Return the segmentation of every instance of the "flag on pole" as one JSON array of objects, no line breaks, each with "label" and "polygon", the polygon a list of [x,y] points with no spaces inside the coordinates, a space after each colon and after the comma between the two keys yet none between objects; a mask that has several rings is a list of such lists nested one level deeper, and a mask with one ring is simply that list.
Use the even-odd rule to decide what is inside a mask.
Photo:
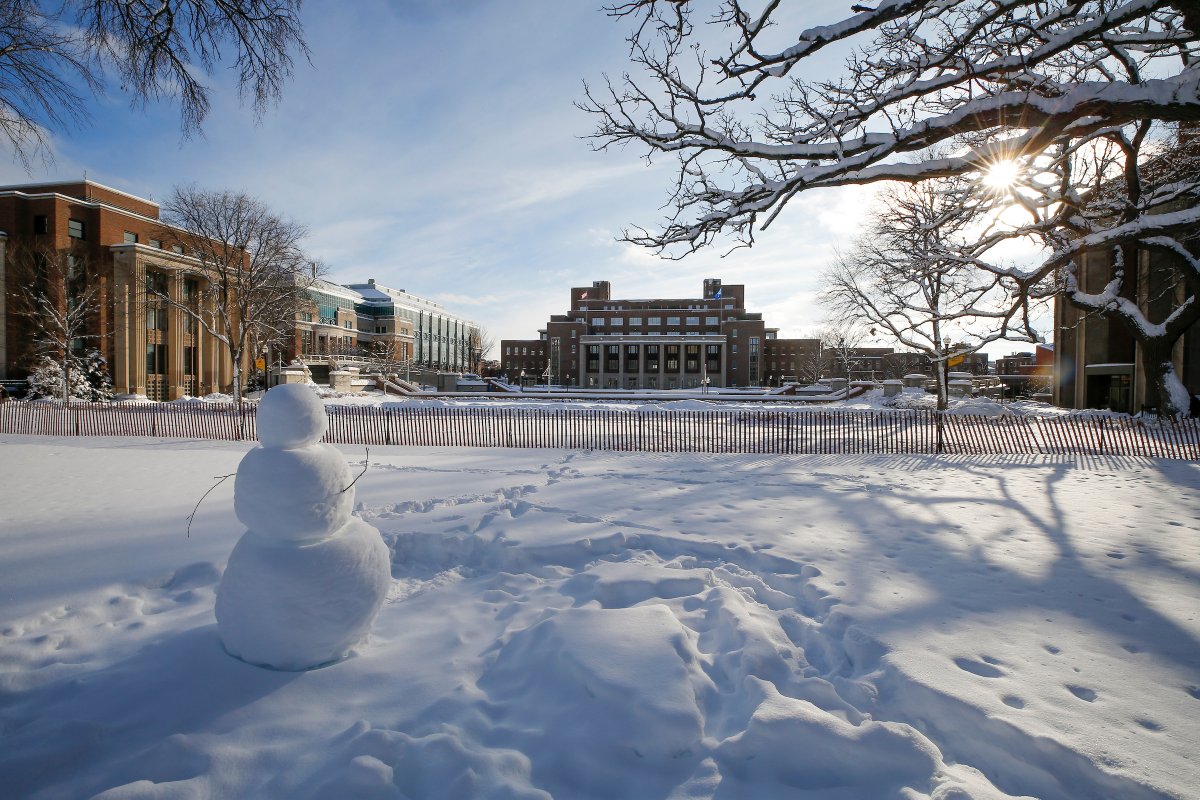
[{"label": "flag on pole", "polygon": [[580,300],[587,299],[588,295],[588,291],[583,291],[580,296]]},{"label": "flag on pole", "polygon": [[723,287],[718,286],[713,295],[713,299],[720,299],[722,295],[722,291]]}]

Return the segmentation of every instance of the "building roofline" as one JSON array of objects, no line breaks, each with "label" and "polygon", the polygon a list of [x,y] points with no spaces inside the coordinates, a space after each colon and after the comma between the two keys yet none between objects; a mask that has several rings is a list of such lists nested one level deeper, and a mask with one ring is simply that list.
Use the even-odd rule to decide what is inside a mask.
[{"label": "building roofline", "polygon": [[[63,180],[43,181],[9,185],[0,187],[0,191],[19,190],[26,188],[63,186],[76,185],[93,186],[134,200],[161,208],[160,204],[151,199],[141,197],[125,191],[85,178],[75,180]],[[92,198],[74,198],[90,201]],[[38,194],[50,194],[48,192]]]},{"label": "building roofline", "polygon": [[[56,192],[46,192],[30,194],[13,187],[0,187],[0,197],[21,197],[27,199],[59,198],[68,202],[98,208],[102,208],[168,229],[183,231],[189,233],[186,229],[180,228],[157,218],[147,216],[131,210],[95,199],[84,199]],[[150,201],[146,201],[158,208],[158,206]]]}]

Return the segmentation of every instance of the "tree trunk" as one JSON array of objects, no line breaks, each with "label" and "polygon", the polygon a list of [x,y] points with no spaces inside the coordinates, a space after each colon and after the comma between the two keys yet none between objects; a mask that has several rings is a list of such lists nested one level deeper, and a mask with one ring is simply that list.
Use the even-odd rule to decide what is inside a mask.
[{"label": "tree trunk", "polygon": [[232,375],[232,388],[233,402],[240,407],[241,399],[241,380],[240,353],[236,354],[230,354],[233,356]]},{"label": "tree trunk", "polygon": [[1158,415],[1171,418],[1189,415],[1191,398],[1176,370],[1172,358],[1175,341],[1166,341],[1166,337],[1151,338],[1141,341],[1144,366],[1147,383],[1147,405],[1156,406]]},{"label": "tree trunk", "polygon": [[62,400],[64,405],[69,404],[70,396],[70,359],[69,349],[61,364],[63,384],[62,389]]},{"label": "tree trunk", "polygon": [[939,412],[945,411],[948,407],[948,369],[946,361],[939,360],[935,362],[935,370],[937,393],[937,408]]}]

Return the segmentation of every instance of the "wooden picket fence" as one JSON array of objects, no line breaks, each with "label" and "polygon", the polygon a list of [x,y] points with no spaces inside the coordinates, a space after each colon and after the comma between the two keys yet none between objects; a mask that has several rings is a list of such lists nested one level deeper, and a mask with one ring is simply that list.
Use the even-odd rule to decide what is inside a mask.
[{"label": "wooden picket fence", "polygon": [[[1085,413],[1052,416],[977,416],[927,411],[773,410],[700,410],[557,408],[485,406],[328,406],[328,443],[371,445],[554,448],[666,452],[794,454],[1087,454],[1200,460],[1200,420],[1146,420]],[[0,433],[64,436],[142,436],[198,439],[247,440],[255,439],[255,406],[224,404],[62,404],[36,401],[0,403]]]}]

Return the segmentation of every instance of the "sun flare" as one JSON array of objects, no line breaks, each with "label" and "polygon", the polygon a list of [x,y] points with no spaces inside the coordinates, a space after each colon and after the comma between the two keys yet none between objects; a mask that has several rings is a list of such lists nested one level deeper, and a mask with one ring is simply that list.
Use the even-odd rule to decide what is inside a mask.
[{"label": "sun flare", "polygon": [[983,174],[982,181],[988,187],[995,190],[1006,190],[1012,187],[1017,181],[1020,175],[1021,167],[1017,161],[1007,159],[992,163]]}]

